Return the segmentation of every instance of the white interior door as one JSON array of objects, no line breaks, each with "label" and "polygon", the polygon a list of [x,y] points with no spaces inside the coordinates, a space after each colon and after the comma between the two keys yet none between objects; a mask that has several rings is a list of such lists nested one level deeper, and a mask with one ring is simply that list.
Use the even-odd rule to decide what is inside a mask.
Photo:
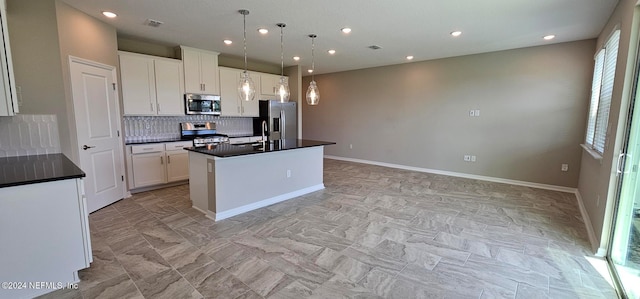
[{"label": "white interior door", "polygon": [[123,165],[123,156],[119,131],[119,117],[115,86],[115,67],[102,65],[74,58],[70,58],[70,70],[79,150],[80,164],[81,169],[86,172],[85,189],[88,211],[92,212],[121,199],[124,197]]}]

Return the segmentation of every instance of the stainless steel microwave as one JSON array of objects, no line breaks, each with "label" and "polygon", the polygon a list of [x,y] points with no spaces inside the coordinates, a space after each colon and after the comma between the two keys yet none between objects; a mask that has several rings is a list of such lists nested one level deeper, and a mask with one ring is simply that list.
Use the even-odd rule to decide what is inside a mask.
[{"label": "stainless steel microwave", "polygon": [[220,96],[216,95],[190,94],[185,94],[185,114],[189,115],[196,114],[219,115],[221,114],[221,105]]}]

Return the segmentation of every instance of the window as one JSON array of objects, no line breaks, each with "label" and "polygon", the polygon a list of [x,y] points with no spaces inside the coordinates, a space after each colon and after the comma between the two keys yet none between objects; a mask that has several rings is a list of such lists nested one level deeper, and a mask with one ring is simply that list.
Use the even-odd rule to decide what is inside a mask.
[{"label": "window", "polygon": [[604,48],[599,51],[596,55],[595,60],[594,74],[592,84],[591,100],[585,141],[585,145],[590,149],[600,154],[603,154],[605,145],[610,107],[617,59],[620,30],[616,30],[606,43]]}]

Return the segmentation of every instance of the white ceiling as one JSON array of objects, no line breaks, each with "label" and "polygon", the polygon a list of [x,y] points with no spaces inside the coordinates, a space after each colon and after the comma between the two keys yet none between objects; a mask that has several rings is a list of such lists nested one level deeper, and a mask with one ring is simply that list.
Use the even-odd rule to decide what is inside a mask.
[{"label": "white ceiling", "polygon": [[[249,58],[276,64],[280,64],[280,43],[279,28],[274,24],[282,22],[288,24],[284,30],[285,66],[300,64],[305,70],[311,66],[311,33],[317,34],[315,58],[317,74],[404,63],[406,55],[413,55],[417,61],[587,39],[597,37],[616,5],[618,0],[354,0],[170,0],[62,0],[70,5],[116,27],[119,34],[168,45],[183,45],[216,51],[230,55],[242,56],[243,21],[238,9],[247,9],[251,12],[247,17],[247,49]],[[165,23],[157,28],[144,25],[148,17]],[[117,19],[108,19],[100,14],[106,10],[118,13]],[[271,30],[267,35],[261,35],[256,31],[260,26]],[[464,31],[460,37],[454,38],[448,34],[456,30]],[[348,26],[354,30],[348,36],[339,30]],[[549,34],[557,35],[553,41],[544,41],[542,37]],[[230,47],[224,44],[223,39],[230,39],[234,42]],[[369,50],[370,45],[382,46],[381,50]],[[303,58],[298,62],[291,60],[295,54]],[[333,48],[338,52],[332,56],[326,52]]]}]

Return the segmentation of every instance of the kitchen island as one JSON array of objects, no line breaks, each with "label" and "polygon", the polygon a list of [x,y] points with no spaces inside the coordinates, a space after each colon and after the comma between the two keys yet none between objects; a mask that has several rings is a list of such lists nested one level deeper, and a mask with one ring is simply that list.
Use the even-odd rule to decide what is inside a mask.
[{"label": "kitchen island", "polygon": [[330,142],[300,139],[267,141],[265,143],[241,145],[222,144],[185,148],[189,153],[189,169],[190,197],[195,208],[217,221],[319,190],[323,189],[323,154],[324,146],[334,144]]}]

